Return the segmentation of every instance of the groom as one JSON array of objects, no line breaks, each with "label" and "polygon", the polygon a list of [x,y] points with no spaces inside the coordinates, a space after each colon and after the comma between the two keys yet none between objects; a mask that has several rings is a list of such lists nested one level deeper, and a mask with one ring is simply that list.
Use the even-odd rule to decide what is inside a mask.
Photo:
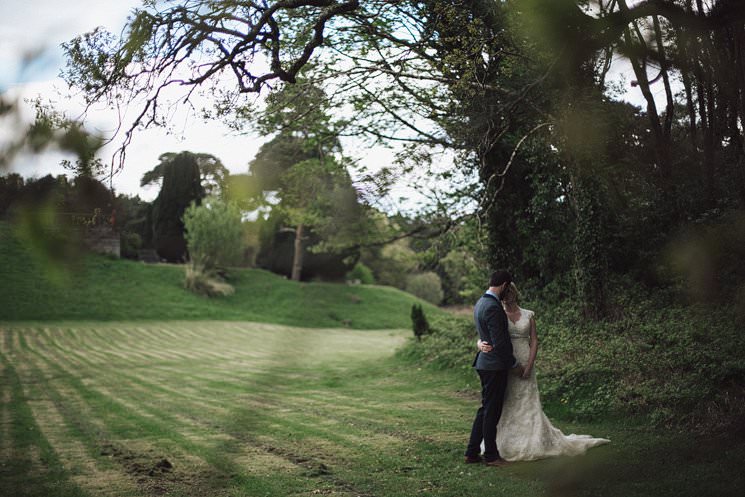
[{"label": "groom", "polygon": [[489,466],[501,466],[507,463],[500,457],[496,442],[497,425],[500,418],[510,370],[522,375],[522,367],[514,357],[512,345],[508,330],[507,317],[502,307],[501,295],[513,280],[507,271],[495,271],[491,276],[488,290],[477,302],[474,308],[474,320],[480,339],[492,346],[491,352],[478,352],[473,364],[480,378],[482,389],[482,403],[476,414],[465,456],[465,463],[477,463],[482,461],[479,454],[482,439],[484,443],[483,461]]}]

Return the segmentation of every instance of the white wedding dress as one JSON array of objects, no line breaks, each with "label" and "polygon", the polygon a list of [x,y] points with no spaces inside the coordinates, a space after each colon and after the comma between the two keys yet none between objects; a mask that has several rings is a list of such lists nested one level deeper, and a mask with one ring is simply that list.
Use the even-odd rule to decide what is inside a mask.
[{"label": "white wedding dress", "polygon": [[[602,438],[594,438],[588,435],[564,435],[559,429],[555,428],[543,412],[534,367],[528,380],[510,374],[502,412],[497,431],[497,447],[502,458],[509,461],[527,461],[556,456],[571,456],[583,454],[587,449],[610,441]],[[508,319],[509,332],[511,337],[514,355],[521,364],[527,364],[530,350],[530,320],[534,315],[533,311],[521,309],[521,315],[516,324]]]}]

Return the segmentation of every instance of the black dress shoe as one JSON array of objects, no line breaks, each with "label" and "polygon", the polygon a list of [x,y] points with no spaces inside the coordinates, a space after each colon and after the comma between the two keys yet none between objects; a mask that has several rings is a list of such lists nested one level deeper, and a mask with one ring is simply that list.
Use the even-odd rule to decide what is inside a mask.
[{"label": "black dress shoe", "polygon": [[465,456],[464,462],[467,464],[473,464],[480,463],[483,461],[482,460],[481,456]]},{"label": "black dress shoe", "polygon": [[500,467],[505,466],[510,464],[509,462],[504,459],[500,458],[492,460],[488,461],[485,461],[485,465],[495,467]]}]

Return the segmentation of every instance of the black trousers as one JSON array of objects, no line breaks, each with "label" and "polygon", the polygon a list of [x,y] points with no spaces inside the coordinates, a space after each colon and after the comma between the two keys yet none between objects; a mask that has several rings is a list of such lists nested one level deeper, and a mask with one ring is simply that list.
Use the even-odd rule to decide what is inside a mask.
[{"label": "black trousers", "polygon": [[480,452],[481,441],[484,440],[484,460],[489,461],[500,458],[496,442],[497,426],[501,415],[508,379],[509,370],[488,371],[484,370],[477,370],[481,381],[482,389],[482,403],[473,422],[471,433],[465,455],[473,457],[478,456]]}]

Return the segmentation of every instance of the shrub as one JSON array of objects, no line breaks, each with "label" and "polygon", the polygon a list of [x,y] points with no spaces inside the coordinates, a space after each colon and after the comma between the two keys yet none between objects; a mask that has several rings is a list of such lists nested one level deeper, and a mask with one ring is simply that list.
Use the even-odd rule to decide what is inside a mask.
[{"label": "shrub", "polygon": [[203,201],[201,205],[192,204],[184,213],[184,224],[186,231],[185,235],[191,260],[194,261],[208,273],[216,268],[235,264],[239,261],[242,254],[243,236],[241,222],[241,214],[237,205],[214,197],[209,197]]},{"label": "shrub", "polygon": [[427,320],[421,305],[417,304],[412,305],[411,315],[413,332],[417,340],[421,340],[422,335],[429,333],[429,324]]},{"label": "shrub", "polygon": [[406,287],[406,291],[418,297],[435,305],[439,305],[443,298],[443,292],[439,276],[433,272],[427,272],[419,274],[413,275],[408,278]]},{"label": "shrub", "polygon": [[363,284],[374,284],[375,280],[373,275],[372,270],[362,263],[358,262],[354,267],[346,276],[347,281],[358,281]]},{"label": "shrub", "polygon": [[429,327],[429,333],[421,336],[420,340],[400,349],[397,354],[401,357],[421,365],[426,365],[435,369],[445,369],[462,374],[465,381],[469,381],[474,379],[471,365],[476,352],[476,344],[477,336],[472,321],[464,318],[444,314],[433,319]]},{"label": "shrub", "polygon": [[139,249],[141,249],[143,244],[141,236],[137,233],[129,231],[122,231],[120,234],[120,251],[121,257],[132,259],[137,259]]},{"label": "shrub", "polygon": [[207,270],[204,266],[192,261],[186,265],[186,273],[184,283],[185,288],[193,292],[206,297],[226,296],[234,294],[234,288],[229,284],[223,281],[214,270]]}]

